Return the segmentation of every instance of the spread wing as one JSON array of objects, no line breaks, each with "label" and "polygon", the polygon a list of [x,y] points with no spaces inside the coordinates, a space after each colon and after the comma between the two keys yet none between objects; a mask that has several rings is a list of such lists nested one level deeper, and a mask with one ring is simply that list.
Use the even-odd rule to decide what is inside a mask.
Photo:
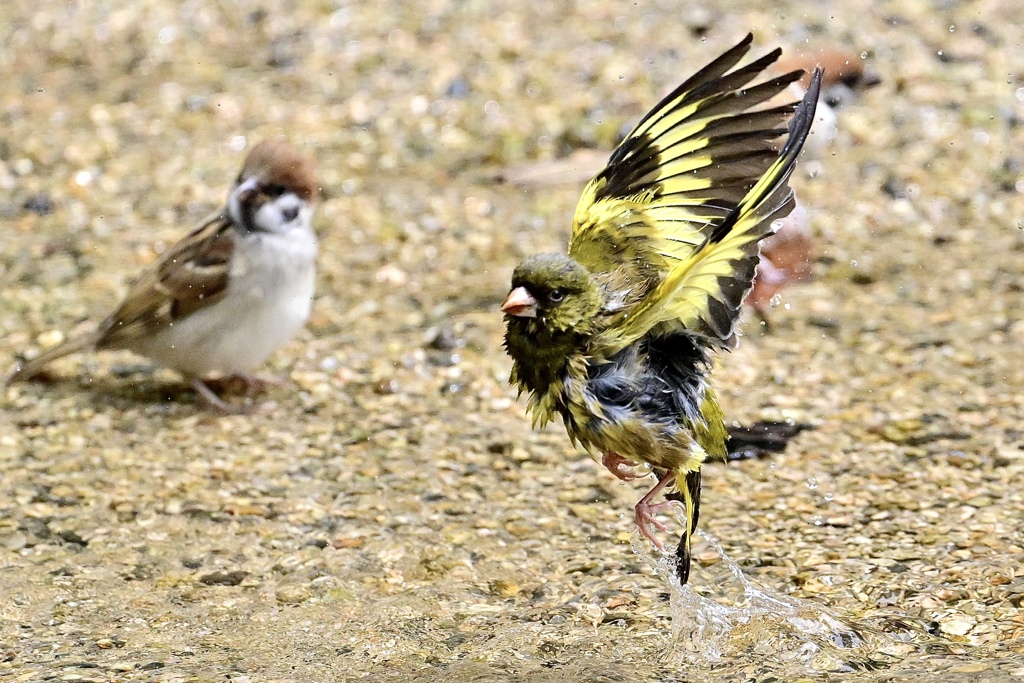
[{"label": "spread wing", "polygon": [[234,230],[230,222],[221,211],[210,217],[161,256],[159,260],[147,267],[132,285],[128,294],[116,310],[102,324],[97,348],[116,348],[121,347],[142,336],[154,333],[180,319],[218,301],[227,290],[229,263],[234,250]]},{"label": "spread wing", "polygon": [[[687,261],[720,225],[730,217],[779,156],[773,141],[786,132],[786,123],[796,109],[797,103],[754,109],[775,96],[803,74],[798,70],[748,87],[749,83],[781,56],[778,49],[741,68],[734,68],[749,50],[753,38],[749,36],[680,85],[643,118],[612,155],[606,168],[587,185],[576,210],[568,254],[594,273],[607,273],[620,286],[630,290],[634,300],[656,288],[680,264]],[[732,324],[723,325],[709,309],[713,301],[735,311],[750,284],[756,259],[756,243],[749,249],[751,256],[738,259],[731,271],[719,269],[712,280],[700,283],[701,290],[678,292],[692,299],[693,306],[680,312],[680,318],[673,325],[724,339],[730,337]]]},{"label": "spread wing", "polygon": [[758,242],[773,232],[772,221],[789,213],[795,202],[788,180],[813,122],[822,72],[816,68],[809,89],[793,115],[786,144],[771,165],[727,215],[714,223],[689,254],[673,263],[669,272],[634,307],[617,315],[612,324],[613,334],[605,333],[618,346],[634,342],[656,328],[683,328],[705,334],[725,344],[731,340],[740,304],[750,289],[758,255]]}]

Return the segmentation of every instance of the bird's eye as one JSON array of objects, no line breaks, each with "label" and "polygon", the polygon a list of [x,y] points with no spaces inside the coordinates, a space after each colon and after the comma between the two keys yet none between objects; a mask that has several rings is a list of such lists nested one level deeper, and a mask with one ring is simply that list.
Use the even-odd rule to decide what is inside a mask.
[{"label": "bird's eye", "polygon": [[291,222],[298,216],[299,212],[299,208],[295,206],[285,208],[282,212],[282,217],[285,222]]},{"label": "bird's eye", "polygon": [[286,192],[286,188],[280,184],[269,184],[262,188],[264,194],[271,198],[275,198],[280,196]]},{"label": "bird's eye", "polygon": [[549,300],[554,303],[558,303],[565,299],[565,294],[564,290],[556,288],[551,291],[548,296]]}]

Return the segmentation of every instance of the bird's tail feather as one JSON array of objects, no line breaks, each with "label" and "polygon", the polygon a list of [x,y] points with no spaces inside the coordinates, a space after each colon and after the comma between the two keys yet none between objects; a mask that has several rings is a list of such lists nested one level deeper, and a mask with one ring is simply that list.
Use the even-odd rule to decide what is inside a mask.
[{"label": "bird's tail feather", "polygon": [[682,585],[686,584],[688,580],[691,566],[691,539],[696,530],[699,517],[701,480],[701,474],[700,470],[685,472],[685,485],[680,487],[678,497],[673,493],[671,497],[677,499],[681,497],[687,517],[687,525],[677,550],[677,574]]},{"label": "bird's tail feather", "polygon": [[27,380],[39,374],[46,365],[59,358],[83,350],[94,347],[99,339],[99,333],[97,332],[67,341],[18,366],[4,381],[4,387],[14,382]]}]

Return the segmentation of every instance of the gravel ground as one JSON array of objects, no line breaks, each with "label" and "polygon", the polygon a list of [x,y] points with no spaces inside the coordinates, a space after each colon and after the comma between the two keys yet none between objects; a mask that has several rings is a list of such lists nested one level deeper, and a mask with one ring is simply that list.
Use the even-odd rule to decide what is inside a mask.
[{"label": "gravel ground", "polygon": [[[13,386],[0,393],[0,679],[22,681],[488,681],[791,680],[853,672],[855,680],[998,681],[1024,678],[1024,501],[1019,486],[1024,468],[1024,281],[1024,62],[1017,2],[772,2],[770,12],[731,0],[718,3],[322,2],[139,2],[39,3],[9,0],[0,30],[0,359],[47,346],[100,320],[135,271],[222,201],[248,144],[282,135],[317,158],[325,194],[315,222],[324,242],[312,324],[264,369],[288,381],[258,399],[256,415],[223,417],[201,412],[175,376],[126,354],[81,354],[55,364],[56,381]],[[515,263],[526,254],[564,248],[580,183],[522,188],[493,181],[495,169],[605,148],[668,89],[752,29],[760,50],[828,46],[861,55],[883,81],[840,111],[838,140],[801,166],[795,183],[818,240],[812,280],[786,291],[765,335],[751,319],[739,350],[720,359],[715,380],[730,420],[787,419],[814,424],[777,457],[706,467],[702,524],[732,561],[702,540],[690,591],[672,590],[647,552],[633,553],[631,506],[648,483],[622,484],[570,445],[560,426],[533,433],[507,378],[499,306]]]}]

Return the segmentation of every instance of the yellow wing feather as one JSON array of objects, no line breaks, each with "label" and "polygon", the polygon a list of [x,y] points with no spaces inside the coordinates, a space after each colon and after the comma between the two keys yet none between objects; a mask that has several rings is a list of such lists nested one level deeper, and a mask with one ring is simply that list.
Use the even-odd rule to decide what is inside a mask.
[{"label": "yellow wing feather", "polygon": [[742,68],[730,71],[750,49],[751,35],[679,86],[646,115],[613,153],[606,168],[587,186],[577,206],[568,254],[595,273],[621,269],[625,259],[636,258],[637,271],[629,274],[635,279],[648,280],[653,272],[663,275],[679,259],[685,258],[703,239],[715,222],[723,218],[776,158],[770,142],[785,132],[784,122],[793,112],[795,103],[757,111],[748,110],[777,95],[802,74],[796,71],[749,87],[745,86],[782,54],[778,49]]},{"label": "yellow wing feather", "polygon": [[621,313],[605,335],[605,343],[620,348],[638,340],[657,326],[680,327],[696,331],[709,332],[724,341],[731,338],[738,307],[751,285],[759,240],[772,232],[771,222],[776,218],[788,214],[794,202],[792,191],[787,182],[813,122],[822,73],[816,69],[807,93],[797,108],[793,117],[787,142],[775,161],[725,218],[715,224],[697,248],[673,266],[666,276],[632,308]]},{"label": "yellow wing feather", "polygon": [[[813,116],[817,90],[802,101],[758,109],[803,74],[798,70],[753,85],[749,84],[782,54],[778,49],[740,68],[734,68],[749,50],[751,35],[702,69],[667,96],[642,119],[611,156],[607,167],[586,186],[575,213],[568,255],[613,286],[623,309],[608,337],[617,337],[621,325],[633,341],[657,325],[667,329],[683,328],[728,344],[741,301],[752,284],[759,240],[771,232],[771,221],[789,211],[793,201],[786,183]],[[787,132],[791,133],[783,152],[778,152],[772,142]],[[728,228],[711,241],[726,223]]]}]

